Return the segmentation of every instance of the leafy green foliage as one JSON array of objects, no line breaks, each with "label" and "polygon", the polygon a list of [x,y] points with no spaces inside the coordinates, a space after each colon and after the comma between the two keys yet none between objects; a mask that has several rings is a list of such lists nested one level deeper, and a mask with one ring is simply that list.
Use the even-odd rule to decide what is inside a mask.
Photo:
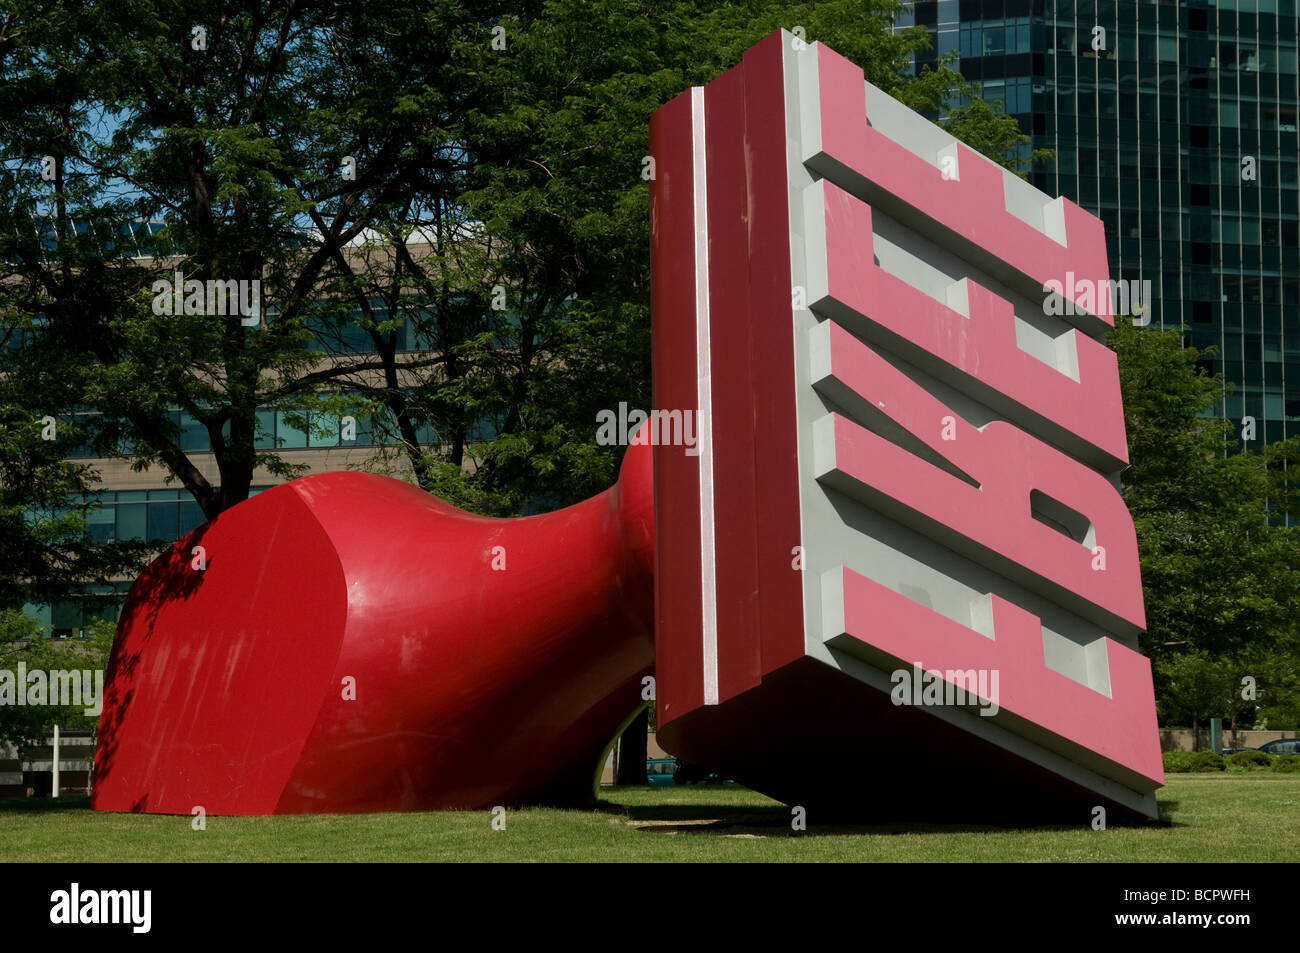
[{"label": "leafy green foliage", "polygon": [[1216,772],[1225,770],[1225,762],[1222,756],[1212,752],[1202,751],[1176,751],[1163,753],[1162,759],[1165,773],[1193,773]]},{"label": "leafy green foliage", "polygon": [[[352,416],[371,422],[422,486],[483,512],[510,513],[571,503],[612,482],[622,450],[593,444],[595,412],[620,401],[645,408],[649,401],[648,184],[641,175],[652,111],[691,84],[707,82],[737,62],[744,50],[775,28],[797,27],[865,66],[869,80],[915,107],[935,112],[962,84],[949,68],[906,77],[909,54],[929,43],[924,30],[890,31],[897,2],[747,3],[551,0],[542,3],[344,2],[268,8],[264,4],[111,0],[68,11],[25,0],[10,5],[0,43],[0,113],[17,118],[0,128],[0,151],[14,159],[0,175],[0,309],[27,332],[22,348],[0,367],[28,389],[37,381],[58,382],[38,409],[57,414],[94,406],[87,439],[100,453],[159,468],[186,488],[210,518],[246,497],[256,468],[287,478],[300,470],[282,454],[258,445],[260,410]],[[153,313],[153,282],[178,270],[189,280],[261,280],[265,321],[252,330],[233,316]],[[1002,160],[1015,121],[974,108],[952,127]],[[199,420],[216,455],[217,479],[186,450],[170,414],[177,408]],[[122,231],[143,220],[165,223],[140,259]],[[45,154],[57,158],[57,179],[41,182],[36,167]],[[387,449],[369,467],[394,469],[398,463]],[[433,427],[436,445],[420,446],[421,427]],[[195,49],[192,27],[206,29],[204,49]],[[343,345],[359,333],[363,353]]]},{"label": "leafy green foliage", "polygon": [[1275,759],[1265,752],[1257,750],[1245,750],[1226,755],[1226,764],[1241,767],[1261,767],[1272,768]]},{"label": "leafy green foliage", "polygon": [[[962,82],[961,87],[969,101],[949,109],[943,123],[946,131],[985,156],[1024,177],[1027,171],[1019,157],[1019,149],[1031,142],[1030,137],[1023,134],[1013,117],[1007,115],[1000,101],[987,102],[978,96],[978,86]],[[1051,163],[1055,154],[1051,149],[1038,149],[1030,151],[1028,165]]]},{"label": "leafy green foliage", "polygon": [[115,575],[135,573],[144,552],[138,544],[95,545],[86,534],[86,516],[95,505],[93,494],[98,479],[86,467],[63,459],[78,439],[77,429],[41,412],[48,406],[40,389],[25,393],[13,376],[0,374],[0,607],[14,607],[84,592],[88,586],[106,582]]},{"label": "leafy green foliage", "polygon": [[[1109,340],[1118,353],[1131,465],[1122,477],[1123,492],[1137,529],[1148,620],[1141,650],[1152,658],[1162,723],[1198,725],[1210,717],[1264,721],[1272,728],[1286,727],[1300,702],[1300,650],[1296,622],[1300,599],[1300,529],[1278,522],[1285,491],[1278,465],[1298,449],[1295,439],[1258,453],[1239,444],[1232,423],[1213,415],[1224,393],[1223,380],[1196,371],[1197,350],[1183,347],[1177,330],[1134,329],[1129,322],[1119,320]],[[1242,678],[1254,678],[1257,698],[1251,699]]]},{"label": "leafy green foliage", "polygon": [[[25,665],[25,671],[93,671],[105,669],[111,649],[114,625],[100,620],[93,624],[88,639],[53,640],[32,620],[17,610],[0,610],[0,670],[16,673],[20,662]],[[0,746],[10,743],[20,746],[40,743],[50,735],[56,723],[61,729],[96,731],[98,716],[85,714],[86,705],[77,706],[0,704]]]}]

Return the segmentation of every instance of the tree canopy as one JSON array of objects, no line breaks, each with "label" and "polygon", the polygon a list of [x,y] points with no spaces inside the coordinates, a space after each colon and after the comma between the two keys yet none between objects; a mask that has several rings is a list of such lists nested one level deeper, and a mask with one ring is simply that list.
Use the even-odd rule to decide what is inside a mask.
[{"label": "tree canopy", "polygon": [[[130,0],[52,5],[20,0],[0,14],[0,376],[5,379],[0,435],[8,540],[5,577],[51,581],[40,559],[78,574],[77,508],[54,514],[56,500],[93,491],[94,474],[59,458],[75,443],[180,483],[210,518],[247,497],[257,471],[288,478],[299,472],[266,437],[269,412],[324,435],[348,417],[378,437],[374,470],[403,463],[422,486],[463,507],[499,515],[546,508],[582,499],[612,482],[621,453],[593,441],[596,410],[649,399],[648,183],[642,175],[650,114],[682,89],[715,78],[772,29],[796,28],[864,65],[869,79],[913,107],[933,111],[966,86],[949,68],[908,77],[909,54],[928,43],[924,30],[891,31],[898,2],[714,3],[617,0],[350,2],[231,3]],[[188,284],[257,283],[259,308],[213,315],[191,306]],[[1009,164],[1021,136],[1012,118],[990,114],[960,119],[963,132]],[[43,446],[34,437],[49,417],[59,422],[60,443]],[[210,450],[216,474],[199,458]]]}]

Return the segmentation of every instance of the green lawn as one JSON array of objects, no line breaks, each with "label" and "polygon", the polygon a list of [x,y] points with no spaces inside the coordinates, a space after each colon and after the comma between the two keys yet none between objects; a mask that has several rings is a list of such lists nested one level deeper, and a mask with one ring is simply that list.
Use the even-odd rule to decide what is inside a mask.
[{"label": "green lawn", "polygon": [[193,831],[189,817],[95,813],[84,800],[0,800],[0,861],[422,861],[437,860],[544,861],[1294,861],[1300,841],[1300,776],[1260,774],[1172,775],[1159,795],[1162,815],[1173,825],[1093,831],[1089,827],[1012,830],[964,826],[878,825],[822,827],[810,816],[806,835],[790,836],[790,809],[744,788],[605,788],[601,809],[590,811],[530,809],[507,812],[505,830],[493,830],[490,812],[473,812],[257,818],[208,817],[206,831]]}]

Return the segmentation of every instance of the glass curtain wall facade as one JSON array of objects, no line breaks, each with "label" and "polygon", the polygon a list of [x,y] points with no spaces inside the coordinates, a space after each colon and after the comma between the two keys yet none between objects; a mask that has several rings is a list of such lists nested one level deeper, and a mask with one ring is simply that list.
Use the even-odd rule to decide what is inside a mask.
[{"label": "glass curtain wall facade", "polygon": [[1071,2],[1060,0],[931,0],[914,3],[898,25],[924,25],[932,35],[934,51],[917,57],[918,67],[949,50],[958,51],[962,75],[983,85],[985,99],[1002,101],[1037,147],[1056,151],[1056,164],[1030,172],[1031,183],[1048,193],[1065,195],[1104,220],[1112,278],[1151,281],[1151,325],[1182,328],[1188,345],[1219,350],[1206,369],[1222,372],[1234,387],[1219,410],[1229,419],[1255,418],[1257,445],[1300,433],[1300,144],[1297,139],[1297,0],[1136,0],[1132,2]]}]

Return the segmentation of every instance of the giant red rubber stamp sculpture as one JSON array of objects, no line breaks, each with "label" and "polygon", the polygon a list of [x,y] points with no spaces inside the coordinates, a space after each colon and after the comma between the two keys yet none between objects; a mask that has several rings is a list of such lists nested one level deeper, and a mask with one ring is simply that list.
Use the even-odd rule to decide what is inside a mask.
[{"label": "giant red rubber stamp sculpture", "polygon": [[[662,745],[790,803],[881,816],[1087,819],[1096,805],[1136,816],[1155,816],[1154,791],[1163,781],[1149,665],[1134,649],[1144,618],[1134,527],[1116,488],[1126,451],[1116,358],[1099,340],[1111,321],[1102,223],[1069,202],[1044,196],[865,83],[861,70],[823,46],[771,35],[710,86],[685,92],[655,114],[650,137],[659,175],[652,195],[655,405],[700,405],[699,460],[656,448],[658,725]],[[1044,287],[1068,281],[1078,296],[1072,308],[1045,307]]]},{"label": "giant red rubber stamp sculpture", "polygon": [[143,573],[126,604],[108,676],[93,801],[96,809],[245,814],[487,807],[516,801],[589,802],[598,755],[639,701],[642,677],[655,667],[660,740],[668,750],[807,810],[889,817],[1088,821],[1096,808],[1152,818],[1162,775],[1149,663],[1134,650],[1144,616],[1134,528],[1116,487],[1127,458],[1116,359],[1100,340],[1112,322],[1102,223],[1068,201],[1043,196],[864,82],[862,71],[824,47],[779,32],[756,46],[729,73],[666,104],[651,121],[654,392],[658,425],[678,411],[697,413],[699,442],[690,452],[659,439],[631,448],[617,487],[584,504],[545,516],[504,522],[466,515],[407,485],[379,477],[334,473],[293,482],[236,507],[185,539]]},{"label": "giant red rubber stamp sculpture", "polygon": [[403,482],[371,474],[331,473],[292,481],[224,512],[151,565],[136,583],[124,607],[106,683],[92,794],[96,809],[241,815],[492,807],[527,800],[572,804],[592,801],[598,757],[636,705],[653,659],[651,466],[648,447],[636,447],[626,456],[618,485],[592,500],[548,515],[501,521],[464,513]]}]

